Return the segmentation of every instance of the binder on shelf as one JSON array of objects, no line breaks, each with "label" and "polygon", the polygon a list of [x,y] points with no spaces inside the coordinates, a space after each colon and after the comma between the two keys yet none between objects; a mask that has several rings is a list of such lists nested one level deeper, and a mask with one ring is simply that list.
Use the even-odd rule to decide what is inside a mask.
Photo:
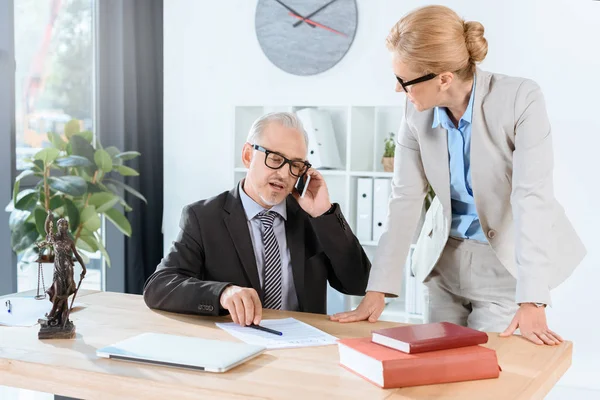
[{"label": "binder on shelf", "polygon": [[357,178],[357,197],[356,208],[357,212],[356,219],[356,235],[359,241],[372,241],[373,209],[373,178]]},{"label": "binder on shelf", "polygon": [[388,214],[388,206],[391,189],[391,179],[387,178],[374,178],[373,193],[373,241],[378,242],[384,230]]},{"label": "binder on shelf", "polygon": [[302,122],[309,139],[308,150],[308,159],[314,168],[319,169],[344,169],[345,167],[342,162],[339,151],[331,116],[327,111],[314,108],[304,108],[295,112]]}]

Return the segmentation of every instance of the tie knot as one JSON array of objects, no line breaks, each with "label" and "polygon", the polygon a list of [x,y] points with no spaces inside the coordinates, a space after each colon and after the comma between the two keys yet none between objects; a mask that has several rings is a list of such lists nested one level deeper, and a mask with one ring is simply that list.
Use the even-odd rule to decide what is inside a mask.
[{"label": "tie knot", "polygon": [[269,211],[263,211],[258,214],[258,216],[262,224],[265,228],[270,228],[273,226],[274,220],[277,214],[277,213]]}]

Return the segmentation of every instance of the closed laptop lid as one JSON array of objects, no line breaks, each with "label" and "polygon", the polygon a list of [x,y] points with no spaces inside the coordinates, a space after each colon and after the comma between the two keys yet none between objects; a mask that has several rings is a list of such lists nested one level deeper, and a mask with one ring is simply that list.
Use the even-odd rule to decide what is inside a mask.
[{"label": "closed laptop lid", "polygon": [[212,372],[224,372],[258,355],[264,351],[265,347],[235,342],[212,340],[193,337],[154,333],[144,333],[97,350],[97,356],[102,357],[130,361],[134,361],[176,367],[197,369]]}]

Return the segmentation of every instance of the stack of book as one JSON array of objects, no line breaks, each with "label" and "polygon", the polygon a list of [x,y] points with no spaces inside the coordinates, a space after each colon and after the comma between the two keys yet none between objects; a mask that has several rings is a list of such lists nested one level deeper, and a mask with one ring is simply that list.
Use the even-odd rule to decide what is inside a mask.
[{"label": "stack of book", "polygon": [[480,345],[488,342],[488,334],[473,329],[446,322],[417,325],[410,325],[372,331],[371,337],[337,340],[340,359],[340,365],[382,388],[394,388],[495,378],[499,377],[500,369],[495,351]]}]

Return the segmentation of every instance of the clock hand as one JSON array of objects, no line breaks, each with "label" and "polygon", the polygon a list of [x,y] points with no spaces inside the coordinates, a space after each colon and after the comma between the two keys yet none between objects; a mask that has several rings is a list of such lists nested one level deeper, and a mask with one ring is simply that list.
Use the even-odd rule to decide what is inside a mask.
[{"label": "clock hand", "polygon": [[293,27],[296,27],[303,23],[306,20],[311,18],[318,13],[327,7],[331,4],[337,1],[338,0],[332,0],[327,3],[312,13],[306,16],[304,20],[299,21],[293,24]]},{"label": "clock hand", "polygon": [[343,33],[333,29],[321,24],[295,14],[291,12],[288,14],[296,18],[303,20],[308,23],[313,24],[321,28],[340,35],[347,37],[347,35]]},{"label": "clock hand", "polygon": [[[288,10],[296,17],[299,17],[300,19],[305,21],[306,19],[297,12],[290,7],[283,3],[282,1],[278,0],[273,0],[275,1]],[[312,24],[307,21],[308,24],[313,28],[315,28],[314,21]]]}]

